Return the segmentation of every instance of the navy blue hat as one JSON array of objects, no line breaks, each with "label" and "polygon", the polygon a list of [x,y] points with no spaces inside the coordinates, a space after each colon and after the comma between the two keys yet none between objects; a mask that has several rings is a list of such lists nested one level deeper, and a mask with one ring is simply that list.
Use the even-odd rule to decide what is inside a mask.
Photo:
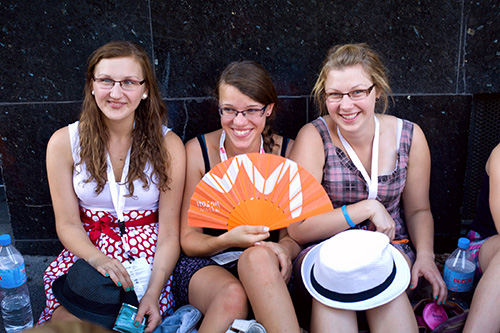
[{"label": "navy blue hat", "polygon": [[78,259],[70,268],[67,273],[61,276],[54,281],[52,288],[56,299],[72,314],[81,319],[95,323],[107,328],[112,328],[123,302],[138,307],[138,300],[134,291],[125,292],[122,287],[116,286],[111,278],[104,276],[95,269],[83,259]]}]

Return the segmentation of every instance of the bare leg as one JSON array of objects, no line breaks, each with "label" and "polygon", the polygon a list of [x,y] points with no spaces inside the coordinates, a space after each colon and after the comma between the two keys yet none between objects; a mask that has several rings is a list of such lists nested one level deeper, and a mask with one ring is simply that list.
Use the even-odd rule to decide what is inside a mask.
[{"label": "bare leg", "polygon": [[402,293],[399,297],[386,304],[370,310],[366,310],[366,314],[370,329],[370,332],[374,333],[381,332],[418,332],[417,322],[412,308],[406,293]]},{"label": "bare leg", "polygon": [[81,321],[80,319],[69,312],[66,308],[61,305],[54,310],[54,311],[51,317],[50,321]]},{"label": "bare leg", "polygon": [[500,276],[500,235],[489,237],[480,248],[479,256],[479,260],[483,273],[474,293],[468,317],[464,328],[464,332],[500,332],[500,318],[498,315],[500,312],[500,289],[498,283]]},{"label": "bare leg", "polygon": [[262,324],[268,332],[300,332],[300,329],[291,298],[285,282],[280,272],[278,260],[272,250],[266,247],[257,246],[249,248],[243,252],[239,259],[238,266],[238,271],[240,280],[243,285],[255,315],[256,320]]},{"label": "bare leg", "polygon": [[358,332],[357,317],[355,311],[343,310],[329,307],[313,299],[312,304],[311,329],[311,333],[326,333],[333,332],[337,333]]},{"label": "bare leg", "polygon": [[200,333],[207,332],[211,333],[216,332],[225,332],[235,319],[246,319],[248,314],[248,303],[245,292],[240,282],[230,273],[223,268],[218,266],[208,266],[201,269],[193,275],[189,284],[189,302],[203,313],[204,317],[199,330]]}]

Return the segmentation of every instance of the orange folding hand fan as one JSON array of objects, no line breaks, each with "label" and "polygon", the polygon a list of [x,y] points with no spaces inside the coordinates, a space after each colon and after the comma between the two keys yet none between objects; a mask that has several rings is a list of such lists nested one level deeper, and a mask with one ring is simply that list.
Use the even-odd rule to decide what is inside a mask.
[{"label": "orange folding hand fan", "polygon": [[272,230],[283,228],[294,222],[300,221],[309,217],[333,210],[330,200],[321,184],[306,170],[294,162],[283,157],[271,154],[250,153],[236,156],[218,164],[205,175],[196,187],[191,199],[188,214],[188,225],[192,226],[221,229],[231,229],[240,225],[262,225],[267,226]]}]

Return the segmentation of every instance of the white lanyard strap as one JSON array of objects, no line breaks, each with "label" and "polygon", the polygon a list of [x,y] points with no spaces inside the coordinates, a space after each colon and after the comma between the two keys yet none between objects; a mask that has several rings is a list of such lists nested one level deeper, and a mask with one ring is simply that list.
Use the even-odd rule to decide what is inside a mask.
[{"label": "white lanyard strap", "polygon": [[378,118],[374,115],[375,125],[375,131],[372,146],[371,176],[371,179],[360,160],[355,152],[348,142],[344,139],[340,132],[338,125],[337,128],[337,133],[348,155],[354,164],[357,168],[361,172],[363,177],[369,186],[368,199],[375,199],[377,195],[378,185],[378,163],[379,141],[379,123]]},{"label": "white lanyard strap", "polygon": [[131,148],[129,148],[125,161],[123,169],[120,183],[117,183],[115,177],[109,153],[107,155],[107,168],[108,184],[110,191],[112,202],[116,212],[118,218],[118,222],[120,226],[122,242],[123,242],[125,251],[127,252],[131,249],[128,243],[128,238],[125,231],[124,226],[124,217],[123,212],[125,204],[126,186],[125,181],[127,177],[129,169]]},{"label": "white lanyard strap", "polygon": [[[219,146],[219,151],[221,162],[223,162],[227,160],[228,159],[226,151],[224,147],[224,143],[225,141],[226,135],[224,130],[222,130]],[[263,147],[263,138],[261,134],[261,140],[259,153],[265,153],[265,151]]]}]

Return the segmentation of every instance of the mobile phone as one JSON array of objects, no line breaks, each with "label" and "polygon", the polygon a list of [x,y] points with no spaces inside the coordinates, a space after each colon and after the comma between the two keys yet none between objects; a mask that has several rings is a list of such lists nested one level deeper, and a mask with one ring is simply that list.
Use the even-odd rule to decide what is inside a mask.
[{"label": "mobile phone", "polygon": [[134,326],[135,318],[138,310],[137,307],[131,305],[126,303],[123,303],[116,320],[114,325],[113,330],[124,333],[143,333],[145,329],[146,325],[146,320],[144,317],[142,323],[138,327]]}]

